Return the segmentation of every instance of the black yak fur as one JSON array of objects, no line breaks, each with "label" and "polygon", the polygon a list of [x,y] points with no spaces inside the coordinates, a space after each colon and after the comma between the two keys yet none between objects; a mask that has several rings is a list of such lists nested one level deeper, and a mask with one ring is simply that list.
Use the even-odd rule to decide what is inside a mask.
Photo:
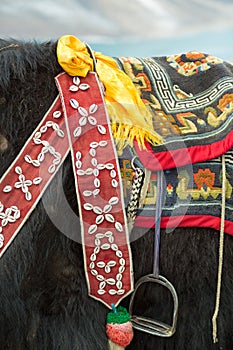
[{"label": "black yak fur", "polygon": [[[88,297],[83,265],[82,245],[68,238],[55,227],[47,213],[41,200],[30,217],[0,261],[0,350],[107,350],[107,340],[105,332],[105,321],[108,310],[103,304]],[[215,305],[218,262],[219,232],[210,229],[190,228],[184,229],[178,228],[173,232],[169,233],[162,231],[161,240],[160,263],[161,274],[171,281],[175,287],[179,298],[179,309],[177,331],[172,338],[163,338],[136,331],[132,343],[127,349],[136,350],[209,350],[216,349],[233,350],[233,238],[225,234],[224,258],[220,310],[218,321],[218,343],[213,345],[211,321]],[[62,71],[56,60],[56,43],[19,42],[12,40],[0,40],[0,176],[6,171],[57,95],[54,77]],[[137,314],[145,314],[169,321],[171,306],[166,290],[162,292],[152,285],[146,285],[138,294],[135,307]],[[141,276],[152,272],[153,256],[153,231],[150,231],[131,243],[136,282]],[[78,207],[76,201],[70,159],[67,159],[62,169],[63,188],[73,210],[78,214]],[[57,192],[56,177],[45,193],[46,198]],[[59,205],[59,198],[50,206],[55,212]],[[140,229],[134,229],[133,235],[140,236]],[[122,302],[122,306],[128,306],[129,297]]]}]

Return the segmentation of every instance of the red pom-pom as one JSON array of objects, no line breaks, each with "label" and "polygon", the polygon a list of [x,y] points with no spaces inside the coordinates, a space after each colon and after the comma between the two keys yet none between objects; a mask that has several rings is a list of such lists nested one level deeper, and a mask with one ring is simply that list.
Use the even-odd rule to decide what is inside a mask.
[{"label": "red pom-pom", "polygon": [[119,324],[107,324],[106,327],[106,332],[109,339],[116,344],[121,346],[124,347],[128,346],[132,340],[133,338],[133,331],[131,322],[125,322],[127,323]]}]

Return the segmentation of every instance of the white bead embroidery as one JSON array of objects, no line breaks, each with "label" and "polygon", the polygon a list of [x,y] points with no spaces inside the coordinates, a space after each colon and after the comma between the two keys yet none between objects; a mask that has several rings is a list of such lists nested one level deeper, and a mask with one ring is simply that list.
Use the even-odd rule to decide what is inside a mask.
[{"label": "white bead embroidery", "polygon": [[46,133],[48,129],[48,128],[52,128],[56,133],[58,137],[64,138],[65,135],[63,131],[60,129],[58,124],[52,121],[47,121],[45,125],[41,126],[40,130],[34,134],[33,142],[37,145],[41,145],[43,146],[40,152],[37,157],[37,159],[32,159],[30,155],[26,154],[24,158],[27,163],[31,164],[36,167],[39,167],[44,160],[46,155],[44,154],[49,153],[54,156],[52,163],[48,168],[48,172],[51,173],[55,172],[57,165],[60,164],[61,160],[62,157],[60,153],[56,151],[54,147],[50,145],[50,143],[46,140],[41,140],[41,138],[42,134]]},{"label": "white bead embroidery", "polygon": [[18,174],[18,181],[16,182],[15,183],[13,188],[11,185],[4,186],[3,192],[7,193],[12,191],[14,189],[12,188],[19,189],[24,193],[26,201],[31,201],[32,199],[32,195],[30,191],[29,192],[29,187],[31,187],[34,183],[34,185],[38,185],[42,182],[42,178],[41,177],[37,177],[32,180],[26,179],[21,167],[19,166],[18,165],[15,169],[16,174]]},{"label": "white bead embroidery", "polygon": [[[99,107],[95,104],[91,104],[88,109],[84,108],[85,107],[80,106],[78,100],[77,100],[73,98],[71,99],[70,100],[70,104],[72,108],[76,109],[79,113],[80,117],[78,122],[79,126],[74,130],[73,134],[75,138],[78,138],[82,133],[82,128],[86,126],[88,124],[93,126],[97,126],[97,128],[100,134],[105,135],[107,132],[106,128],[102,125],[98,125],[96,118],[92,115],[97,112],[98,108]],[[73,92],[78,91],[71,87]],[[81,84],[79,88],[81,88],[81,85],[88,85],[86,84]]]},{"label": "white bead embroidery", "polygon": [[[90,211],[96,215],[94,221],[87,230],[89,235],[93,235],[94,243],[93,251],[90,256],[90,262],[89,266],[90,272],[96,279],[99,282],[97,294],[102,295],[107,292],[111,295],[123,295],[125,291],[123,287],[122,279],[125,268],[125,259],[123,259],[123,253],[115,242],[114,235],[116,231],[119,235],[124,229],[122,223],[118,222],[114,216],[114,206],[119,203],[119,198],[115,196],[111,197],[108,202],[102,205],[93,205],[87,200],[93,196],[98,198],[101,190],[101,181],[99,177],[102,171],[109,171],[110,179],[110,185],[114,189],[118,187],[117,174],[117,170],[114,163],[109,162],[105,164],[99,163],[97,153],[109,144],[107,140],[95,141],[90,142],[90,148],[88,154],[90,157],[90,163],[83,168],[82,153],[78,151],[75,156],[76,158],[75,163],[77,175],[82,177],[89,176],[93,176],[93,187],[83,189],[82,194],[86,199],[86,203],[82,204],[85,211]],[[92,104],[87,108],[81,107],[77,96],[70,99],[70,106],[78,111],[78,124],[73,133],[73,137],[77,138],[86,131],[88,126],[97,127],[98,132],[104,136],[107,132],[105,126],[99,125],[95,114],[98,110],[97,104]],[[114,261],[111,257],[109,261],[98,260],[98,255],[101,251],[113,251],[116,259]],[[69,90],[75,93],[82,87],[79,77],[73,77],[73,85],[70,86]],[[112,225],[114,232],[110,229],[105,232],[99,232],[101,229],[101,224],[105,221]],[[101,270],[103,270],[108,276],[117,265],[117,270],[114,278],[102,275]],[[106,290],[107,285],[112,287]],[[99,202],[102,203],[101,197]]]},{"label": "white bead embroidery", "polygon": [[[119,282],[122,278],[123,273],[125,269],[125,259],[122,258],[123,255],[122,252],[117,245],[113,243],[114,241],[114,237],[112,231],[108,231],[105,233],[97,233],[98,225],[94,224],[89,227],[89,234],[92,234],[96,232],[95,237],[95,251],[91,254],[90,259],[91,262],[89,266],[91,274],[96,277],[97,281],[105,282],[99,284],[98,294],[101,295],[106,293],[105,289],[106,285],[115,285],[117,290],[111,289],[107,292],[111,295],[117,294],[120,295],[124,293],[124,289],[122,289],[122,282]],[[102,261],[98,261],[97,257],[98,253],[102,250],[108,250],[110,249],[115,252],[116,258],[118,258],[120,267],[118,268],[118,272],[115,279],[111,278],[107,279],[96,270],[96,268],[103,269],[107,274],[111,273],[111,268],[116,266],[117,262],[113,260],[106,262]],[[84,206],[86,210],[93,210],[94,207],[87,202]],[[101,244],[101,240],[107,239],[109,243],[105,243]]]},{"label": "white bead embroidery", "polygon": [[75,85],[71,85],[69,89],[69,90],[73,92],[77,92],[79,89],[83,91],[84,91],[90,88],[90,85],[85,83],[83,83],[81,84],[80,78],[77,76],[76,75],[73,79],[73,84]]},{"label": "white bead embroidery", "polygon": [[[113,224],[115,228],[119,233],[123,232],[123,225],[119,222],[115,220],[114,216],[111,212],[114,206],[119,203],[119,198],[114,196],[109,199],[107,205],[106,203],[102,209],[100,206],[94,206],[87,201],[83,206],[85,210],[90,211],[96,214],[95,223],[89,226],[88,233],[91,235],[95,234],[95,249],[90,258],[91,262],[89,266],[91,274],[96,277],[97,280],[100,281],[99,285],[98,294],[102,295],[106,293],[105,289],[108,284],[116,287],[116,289],[111,288],[108,292],[111,295],[117,294],[120,295],[124,293],[124,289],[122,289],[122,283],[121,281],[125,263],[124,258],[122,261],[122,252],[114,242],[114,237],[112,231],[107,231],[106,234],[98,232],[98,226],[102,224],[105,220],[108,222]],[[95,176],[94,181],[94,187],[98,190],[101,186],[100,180],[98,177],[100,171],[108,170],[112,179],[111,183],[113,187],[117,187],[118,183],[115,179],[116,175],[116,171],[113,163],[105,163],[107,164],[98,163],[96,158],[98,149],[100,149],[107,146],[108,142],[106,141],[102,141],[98,142],[92,141],[90,145],[89,155],[91,156],[91,164],[95,166],[95,169],[89,168],[85,169],[79,169],[83,166],[81,160],[82,156],[80,152],[79,152],[76,163],[77,173],[80,176]],[[111,278],[107,279],[98,272],[97,268],[99,269],[104,268],[105,273],[111,273],[111,267],[115,266],[117,262],[112,260],[108,262],[97,261],[97,254],[103,250],[105,251],[110,250],[114,251],[117,259],[119,259],[119,268],[115,279]],[[85,189],[82,193],[84,197],[90,197],[94,195],[94,191]],[[94,159],[96,162],[92,163]],[[103,239],[105,242],[101,243]],[[106,241],[107,238],[108,244]]]},{"label": "white bead embroidery", "polygon": [[54,112],[53,113],[53,118],[57,119],[61,117],[62,115],[61,111],[56,111]]},{"label": "white bead embroidery", "polygon": [[1,222],[0,231],[0,248],[2,248],[4,244],[4,238],[3,231],[3,227],[6,227],[9,223],[13,223],[20,218],[20,211],[17,206],[12,206],[10,207],[5,209],[3,204],[0,201],[0,218]]}]

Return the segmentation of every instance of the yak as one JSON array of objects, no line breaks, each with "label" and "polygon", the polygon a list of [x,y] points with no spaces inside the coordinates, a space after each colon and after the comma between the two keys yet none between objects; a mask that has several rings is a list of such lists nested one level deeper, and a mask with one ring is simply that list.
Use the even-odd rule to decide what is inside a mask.
[{"label": "yak", "polygon": [[[48,187],[43,196],[1,259],[0,266],[0,348],[6,350],[102,350],[107,349],[107,338],[105,329],[108,310],[105,305],[89,297],[85,278],[82,245],[71,238],[74,233],[80,236],[80,228],[66,221],[66,214],[59,196],[58,186],[62,183],[64,195],[74,213],[78,214],[78,206],[75,191],[69,154],[63,166]],[[179,301],[177,328],[173,337],[159,337],[134,329],[134,337],[127,349],[138,350],[202,350],[220,349],[229,350],[233,348],[233,303],[232,299],[233,277],[233,241],[231,235],[225,234],[220,306],[218,321],[218,342],[214,343],[212,337],[212,318],[215,306],[218,264],[219,238],[219,231],[213,228],[203,227],[178,227],[173,231],[162,229],[160,245],[160,273],[168,279],[175,287]],[[56,50],[57,42],[22,41],[11,39],[0,39],[0,169],[1,177],[5,173],[58,94],[54,78],[63,71],[57,60]],[[154,229],[133,227],[134,238],[131,243],[135,283],[143,276],[151,273],[153,266]],[[169,323],[172,301],[165,291],[149,284],[139,290],[135,300],[135,312],[142,315],[146,314],[155,319],[159,317]],[[48,210],[62,217],[63,228],[71,235],[64,235],[55,224],[48,213]],[[130,295],[121,302],[124,307],[129,308]]]}]

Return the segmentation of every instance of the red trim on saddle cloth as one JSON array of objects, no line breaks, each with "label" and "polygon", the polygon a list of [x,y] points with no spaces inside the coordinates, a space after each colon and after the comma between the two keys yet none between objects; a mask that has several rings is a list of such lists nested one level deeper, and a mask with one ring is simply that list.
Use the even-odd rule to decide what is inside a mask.
[{"label": "red trim on saddle cloth", "polygon": [[112,303],[116,305],[133,290],[133,277],[131,253],[128,238],[127,223],[124,211],[123,194],[117,156],[110,129],[108,117],[98,79],[96,73],[89,73],[86,78],[70,77],[65,72],[55,78],[60,94],[50,109],[29,139],[14,162],[2,178],[0,184],[1,197],[0,206],[0,256],[4,253],[37,204],[44,191],[65,159],[69,150],[71,150],[76,189],[80,212],[84,261],[89,294],[111,308]]},{"label": "red trim on saddle cloth", "polygon": [[[182,216],[161,217],[161,228],[166,229],[171,228],[169,229],[174,229],[178,227],[190,227],[211,228],[220,231],[221,218],[215,217],[216,216],[204,215],[201,216],[197,215],[186,215]],[[135,221],[135,226],[139,227],[150,228],[155,228],[155,222],[153,217],[148,217],[138,216]],[[225,220],[225,224],[224,229],[225,233],[233,236],[233,222],[229,221],[230,220]]]},{"label": "red trim on saddle cloth", "polygon": [[146,141],[146,150],[140,149],[136,141],[135,144],[135,148],[140,159],[144,167],[152,171],[164,170],[169,169],[180,167],[185,165],[190,164],[201,162],[213,159],[218,157],[230,150],[233,146],[233,131],[231,131],[226,137],[225,139],[211,144],[194,146],[172,150],[168,150],[165,152],[154,152],[150,144]]}]

